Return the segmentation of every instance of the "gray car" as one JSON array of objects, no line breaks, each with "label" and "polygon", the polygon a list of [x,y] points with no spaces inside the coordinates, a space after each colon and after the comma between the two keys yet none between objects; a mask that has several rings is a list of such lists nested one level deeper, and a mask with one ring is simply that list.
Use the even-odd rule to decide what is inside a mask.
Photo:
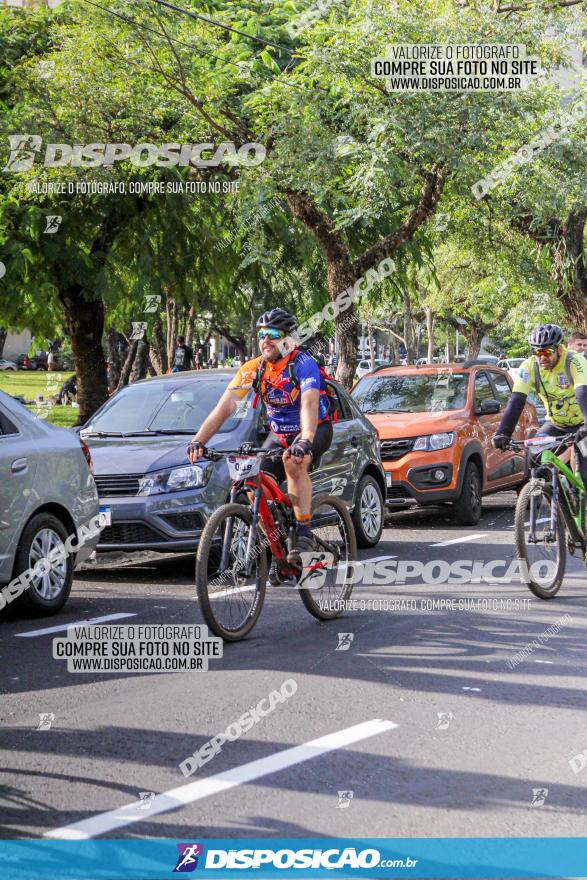
[{"label": "gray car", "polygon": [[[89,450],[84,451],[80,438],[70,431],[48,424],[34,416],[21,403],[0,391],[0,584],[5,585],[13,581],[57,548],[66,548],[68,538],[72,536],[70,547],[79,546],[79,550],[54,565],[50,571],[32,576],[30,585],[15,601],[26,610],[47,614],[55,613],[63,607],[70,592],[74,565],[85,560],[94,551],[99,535],[87,538],[83,530],[91,530],[90,522],[98,517],[98,495],[89,464]],[[8,596],[4,592],[0,608],[4,607],[18,589]]]},{"label": "gray car", "polygon": [[[80,431],[90,447],[105,525],[97,551],[126,550],[152,550],[162,552],[195,551],[205,520],[229,498],[231,484],[225,460],[189,465],[186,445],[219,399],[234,374],[233,370],[218,369],[179,373],[143,380],[123,389],[106,403]],[[338,418],[334,425],[332,445],[322,458],[320,466],[312,475],[314,493],[339,494],[351,508],[360,547],[374,546],[380,538],[384,516],[385,479],[379,455],[376,431],[344,390],[337,383],[331,382],[337,400]],[[263,406],[251,392],[208,444],[220,450],[237,448],[245,442],[262,443],[268,433]]]}]

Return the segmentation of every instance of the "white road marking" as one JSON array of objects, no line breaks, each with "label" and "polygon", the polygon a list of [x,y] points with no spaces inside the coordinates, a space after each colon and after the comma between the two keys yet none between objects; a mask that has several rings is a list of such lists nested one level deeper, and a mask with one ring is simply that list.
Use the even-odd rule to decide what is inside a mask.
[{"label": "white road marking", "polygon": [[130,803],[116,810],[99,814],[87,819],[44,833],[45,838],[78,840],[91,838],[128,825],[197,801],[245,783],[250,782],[337,749],[341,749],[399,726],[389,720],[373,719],[279,752],[212,776],[186,784],[156,796],[151,803],[148,814],[139,808],[142,801]]},{"label": "white road marking", "polygon": [[223,590],[220,590],[216,592],[209,593],[210,598],[214,598],[224,596],[250,591],[257,590],[256,585],[250,585]]},{"label": "white road marking", "polygon": [[87,626],[130,617],[137,616],[135,613],[118,613],[110,615],[103,616],[81,621],[73,622],[46,628],[15,634],[18,637],[34,637],[67,630],[70,626]]},{"label": "white road marking", "polygon": [[[537,518],[536,523],[540,523],[550,521],[550,517]],[[510,529],[514,529],[515,527],[515,523],[508,527]],[[530,521],[528,521],[523,524],[526,526],[530,526]]]},{"label": "white road marking", "polygon": [[[236,594],[243,592],[255,590],[257,586],[253,585],[247,586],[218,591],[210,594],[210,598],[214,598]],[[371,558],[356,560],[356,562],[362,563],[389,560],[397,558],[397,555],[382,555],[384,556],[371,557]],[[341,570],[346,568],[347,563],[339,563],[336,567],[337,570]],[[190,598],[198,600],[197,594]],[[349,564],[355,564],[354,560]]]},{"label": "white road marking", "polygon": [[465,691],[477,692],[481,692],[481,688],[469,687],[462,687],[462,690]]},{"label": "white road marking", "polygon": [[395,555],[382,555],[384,556],[371,557],[366,559],[362,559],[356,560],[359,562],[374,562],[379,561],[390,560],[398,557]]},{"label": "white road marking", "polygon": [[429,546],[436,547],[443,547],[464,542],[475,541],[485,537],[487,537],[487,533],[474,533],[474,534],[462,536],[458,538],[448,540],[437,543],[430,544]]}]

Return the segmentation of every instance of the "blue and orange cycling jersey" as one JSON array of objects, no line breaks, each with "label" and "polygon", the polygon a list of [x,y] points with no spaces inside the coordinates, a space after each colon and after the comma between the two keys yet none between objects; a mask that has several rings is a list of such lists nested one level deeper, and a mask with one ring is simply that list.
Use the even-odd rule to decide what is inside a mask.
[{"label": "blue and orange cycling jersey", "polygon": [[[263,377],[261,381],[260,393],[265,403],[271,431],[278,434],[300,433],[301,428],[300,403],[302,394],[306,391],[315,389],[320,391],[318,419],[320,421],[327,417],[329,409],[329,400],[326,390],[326,383],[315,360],[303,352],[299,352],[293,365],[294,374],[298,384],[293,382],[289,372],[290,355],[274,363],[267,361]],[[252,387],[261,357],[257,357],[244,363],[228,386],[239,397],[245,397]]]}]

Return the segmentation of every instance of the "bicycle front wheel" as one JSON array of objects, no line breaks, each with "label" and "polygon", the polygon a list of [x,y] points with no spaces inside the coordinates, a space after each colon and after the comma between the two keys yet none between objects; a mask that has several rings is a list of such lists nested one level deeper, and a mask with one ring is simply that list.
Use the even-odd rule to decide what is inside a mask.
[{"label": "bicycle front wheel", "polygon": [[262,533],[258,529],[256,542],[247,559],[247,549],[252,520],[251,509],[243,505],[231,503],[222,506],[210,517],[202,533],[196,559],[196,581],[197,593],[204,619],[214,634],[221,637],[226,641],[237,641],[244,638],[253,628],[260,614],[265,596],[267,575],[267,558],[261,539]]},{"label": "bicycle front wheel", "polygon": [[[526,569],[524,573],[527,586],[540,599],[549,599],[554,597],[560,588],[564,576],[566,563],[565,523],[560,505],[557,504],[556,528],[554,534],[551,529],[553,501],[551,487],[538,480],[532,480],[524,486],[519,495],[515,513],[515,538],[517,557],[525,562]],[[534,498],[534,524],[530,523],[531,499]],[[535,530],[532,535],[532,524]]]},{"label": "bicycle front wheel", "polygon": [[345,601],[350,597],[353,586],[353,567],[348,564],[357,560],[357,545],[355,531],[348,509],[342,500],[336,496],[320,495],[313,500],[310,526],[316,540],[317,550],[304,566],[304,570],[299,582],[300,595],[305,606],[312,615],[321,620],[335,619],[343,612]]}]

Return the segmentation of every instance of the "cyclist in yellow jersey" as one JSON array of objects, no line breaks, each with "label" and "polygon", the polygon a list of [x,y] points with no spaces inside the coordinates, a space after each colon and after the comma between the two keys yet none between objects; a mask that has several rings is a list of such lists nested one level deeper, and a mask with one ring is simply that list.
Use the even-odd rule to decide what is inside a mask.
[{"label": "cyclist in yellow jersey", "polygon": [[[534,390],[543,401],[548,417],[537,435],[560,436],[577,430],[576,441],[587,438],[587,360],[582,356],[566,348],[562,343],[564,334],[562,328],[555,324],[538,325],[528,338],[533,354],[521,365],[518,377],[514,383],[513,392],[506,406],[497,432],[493,438],[493,445],[499,449],[505,449],[510,441],[530,391]],[[587,458],[579,455],[579,465],[584,481],[587,486]]]}]

